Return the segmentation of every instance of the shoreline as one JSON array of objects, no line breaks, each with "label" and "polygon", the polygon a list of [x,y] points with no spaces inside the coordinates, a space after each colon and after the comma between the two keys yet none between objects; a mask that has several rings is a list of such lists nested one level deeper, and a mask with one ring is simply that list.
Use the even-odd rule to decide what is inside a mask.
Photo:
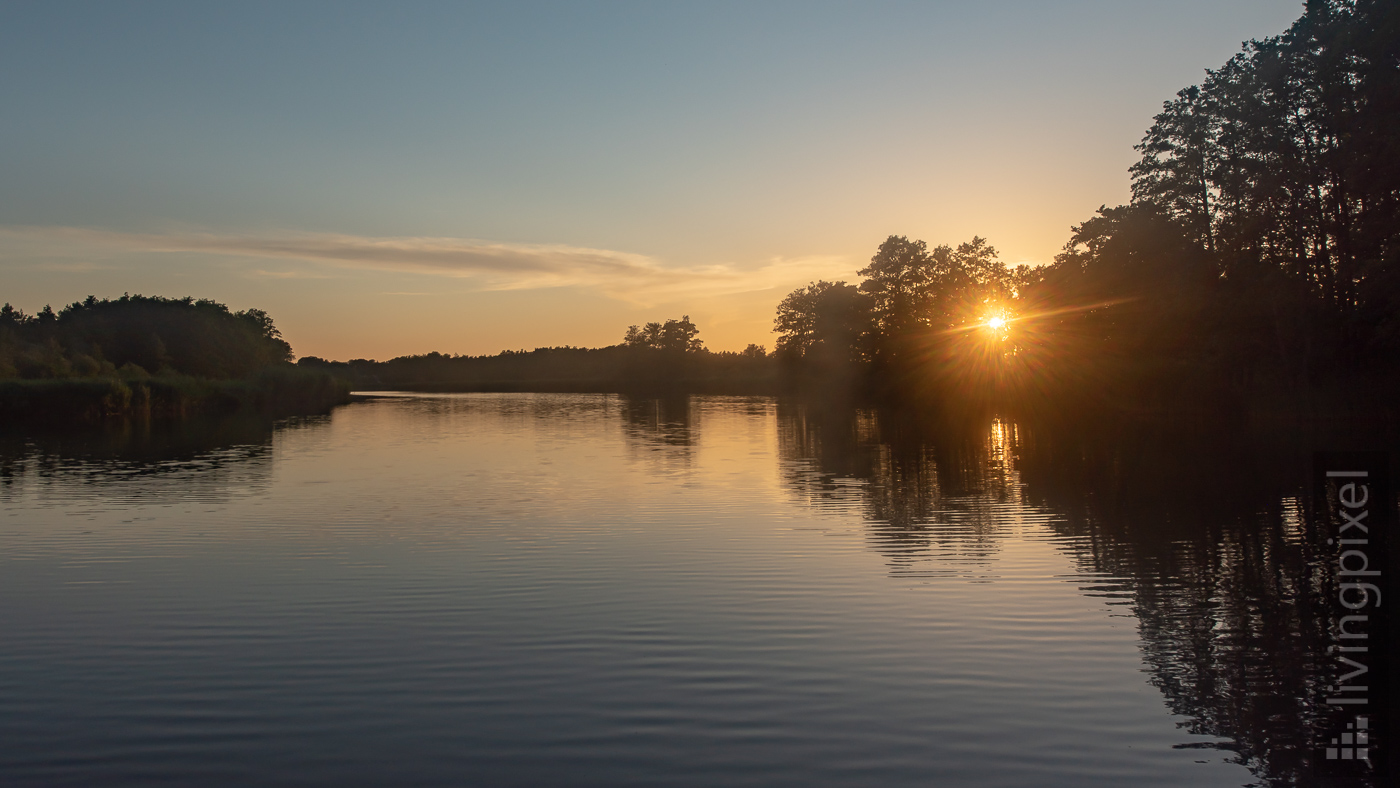
[{"label": "shoreline", "polygon": [[122,419],[179,420],[196,416],[250,412],[276,416],[303,415],[327,412],[332,407],[349,401],[349,383],[329,375],[292,368],[271,369],[247,378],[221,380],[178,375],[139,377],[102,376],[78,378],[0,379],[0,425],[48,423],[90,424]]}]

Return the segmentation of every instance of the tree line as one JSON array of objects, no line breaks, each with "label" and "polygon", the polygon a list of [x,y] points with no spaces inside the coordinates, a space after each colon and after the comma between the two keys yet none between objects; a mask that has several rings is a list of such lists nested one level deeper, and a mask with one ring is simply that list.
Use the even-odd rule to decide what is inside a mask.
[{"label": "tree line", "polygon": [[764,347],[752,343],[742,352],[709,351],[699,337],[700,328],[688,316],[629,327],[618,344],[600,348],[563,346],[501,352],[494,355],[453,355],[436,352],[392,358],[386,361],[355,359],[343,363],[310,356],[298,360],[298,366],[329,371],[348,380],[354,388],[453,391],[517,391],[768,394],[781,390],[776,366]]}]

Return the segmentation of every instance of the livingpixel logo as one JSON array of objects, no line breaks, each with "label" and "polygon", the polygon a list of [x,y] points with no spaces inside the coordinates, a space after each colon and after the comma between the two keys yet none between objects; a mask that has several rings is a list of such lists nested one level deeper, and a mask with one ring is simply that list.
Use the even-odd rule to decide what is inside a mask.
[{"label": "livingpixel logo", "polygon": [[1358,715],[1353,722],[1347,723],[1347,731],[1331,740],[1332,747],[1326,748],[1325,757],[1329,760],[1368,760],[1369,728],[1369,722],[1366,716]]},{"label": "livingpixel logo", "polygon": [[1319,698],[1325,705],[1333,734],[1317,743],[1326,761],[1350,761],[1379,777],[1393,761],[1386,743],[1393,730],[1390,705],[1394,695],[1388,661],[1393,644],[1391,620],[1384,605],[1393,590],[1390,566],[1394,546],[1388,532],[1392,504],[1388,456],[1384,452],[1318,453],[1319,502],[1323,507],[1332,602],[1331,644],[1327,649],[1334,676]]}]

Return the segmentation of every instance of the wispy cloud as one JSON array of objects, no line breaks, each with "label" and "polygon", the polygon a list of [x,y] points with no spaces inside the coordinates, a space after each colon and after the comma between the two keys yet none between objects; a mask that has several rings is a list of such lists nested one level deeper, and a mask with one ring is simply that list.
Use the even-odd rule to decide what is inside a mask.
[{"label": "wispy cloud", "polygon": [[328,274],[322,272],[301,270],[270,271],[263,269],[254,269],[247,272],[248,276],[256,278],[281,279],[322,279],[329,278]]},{"label": "wispy cloud", "polygon": [[[192,232],[134,233],[74,227],[10,227],[0,227],[0,237],[26,242],[25,247],[65,245],[117,252],[184,252],[315,264],[319,267],[368,270],[468,279],[477,290],[504,290],[570,286],[590,288],[627,301],[655,302],[685,295],[710,295],[766,289],[802,280],[850,275],[849,262],[836,256],[795,259],[776,258],[751,267],[726,264],[683,267],[669,266],[654,258],[629,252],[563,245],[510,244],[458,238],[428,237],[374,237],[328,234],[253,235]],[[315,271],[270,271],[255,269],[251,275],[278,278],[312,278],[326,273]]]},{"label": "wispy cloud", "polygon": [[38,266],[44,270],[69,273],[86,273],[103,270],[111,270],[113,266],[100,264],[89,261],[80,260],[74,261],[56,261],[48,260],[39,262]]}]

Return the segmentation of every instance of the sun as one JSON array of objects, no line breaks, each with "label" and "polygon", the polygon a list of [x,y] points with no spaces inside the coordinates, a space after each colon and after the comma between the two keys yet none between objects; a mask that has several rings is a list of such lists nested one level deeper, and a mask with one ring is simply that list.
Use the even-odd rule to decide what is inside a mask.
[{"label": "sun", "polygon": [[988,337],[1000,340],[1006,340],[1009,335],[1012,318],[1005,311],[985,312],[981,321],[977,324]]}]

